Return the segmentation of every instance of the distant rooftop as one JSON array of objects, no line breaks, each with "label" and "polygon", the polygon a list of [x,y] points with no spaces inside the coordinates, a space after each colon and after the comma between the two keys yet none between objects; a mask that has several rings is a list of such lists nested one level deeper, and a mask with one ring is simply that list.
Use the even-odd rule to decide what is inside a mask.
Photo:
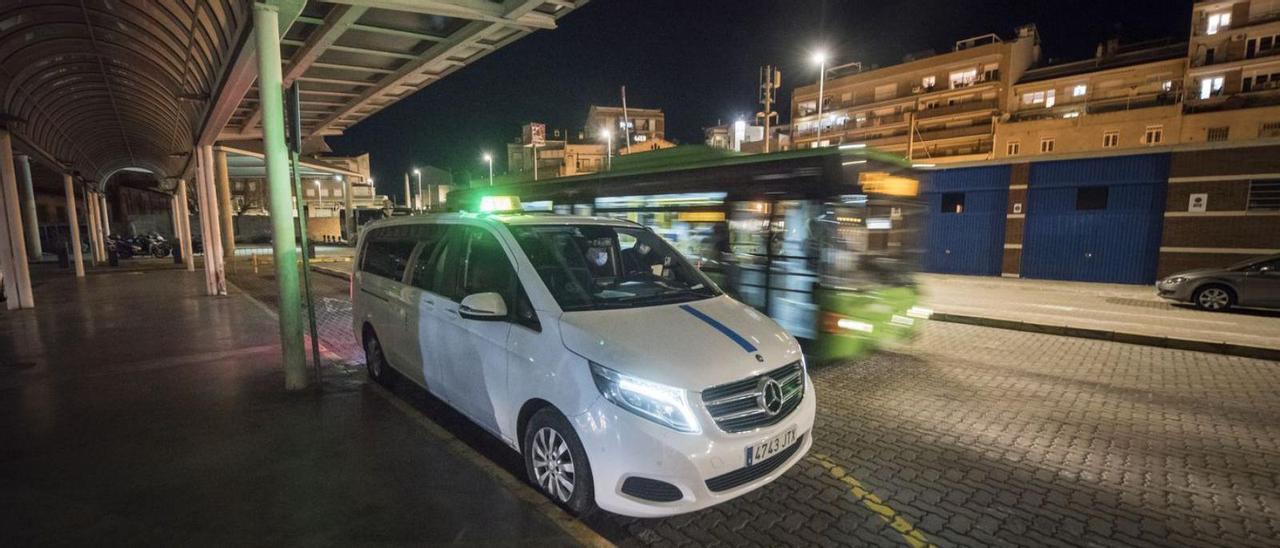
[{"label": "distant rooftop", "polygon": [[1018,83],[1022,84],[1094,72],[1174,59],[1183,58],[1187,55],[1187,43],[1167,40],[1160,40],[1118,46],[1116,42],[1100,45],[1099,54],[1092,58],[1084,60],[1055,64],[1027,71]]}]

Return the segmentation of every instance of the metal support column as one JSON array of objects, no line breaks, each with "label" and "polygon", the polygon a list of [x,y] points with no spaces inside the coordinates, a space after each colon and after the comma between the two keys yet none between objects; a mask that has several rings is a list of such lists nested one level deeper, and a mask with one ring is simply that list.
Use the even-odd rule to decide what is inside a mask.
[{"label": "metal support column", "polygon": [[12,137],[7,129],[0,129],[0,179],[1,193],[4,210],[4,231],[1,235],[6,241],[4,248],[0,248],[0,260],[9,265],[4,268],[7,304],[9,308],[34,308],[25,238],[20,211],[18,185],[12,149]]},{"label": "metal support column", "polygon": [[206,261],[211,262],[213,266],[214,295],[226,295],[225,259],[223,252],[223,242],[220,210],[216,187],[213,150],[209,145],[198,147],[205,174],[205,191],[208,202],[209,224],[210,235],[205,239],[211,243],[211,250],[206,249]]},{"label": "metal support column", "polygon": [[75,192],[72,174],[66,173],[63,177],[69,235],[70,254],[73,258],[77,277],[84,277],[85,273],[79,228],[79,221],[76,207]]},{"label": "metal support column", "polygon": [[253,6],[254,32],[258,53],[259,79],[259,103],[262,111],[263,139],[273,239],[273,251],[277,282],[279,286],[279,317],[286,385],[287,390],[298,390],[306,388],[308,384],[304,347],[296,241],[290,185],[288,152],[285,141],[283,97],[278,20],[279,16],[277,7],[256,2]]},{"label": "metal support column", "polygon": [[29,158],[25,153],[16,157],[21,192],[23,221],[28,253],[31,259],[37,261],[42,260],[43,252],[40,237],[38,217]]},{"label": "metal support column", "polygon": [[404,204],[406,208],[413,208],[413,203],[410,182],[409,174],[406,172],[404,175],[404,189],[405,195]]},{"label": "metal support column", "polygon": [[215,169],[215,179],[217,183],[218,206],[222,232],[222,251],[225,259],[229,257],[234,260],[236,247],[235,243],[234,222],[232,207],[228,167],[227,162],[227,152],[218,149],[215,153],[213,165]]},{"label": "metal support column", "polygon": [[356,239],[352,191],[353,187],[351,177],[344,175],[343,180],[344,209],[345,213],[345,229],[347,241],[354,243]]},{"label": "metal support column", "polygon": [[187,181],[181,178],[178,183],[178,191],[177,196],[179,208],[179,224],[181,231],[181,245],[183,249],[183,258],[187,271],[194,271],[194,251],[190,219],[189,200],[187,188]]}]

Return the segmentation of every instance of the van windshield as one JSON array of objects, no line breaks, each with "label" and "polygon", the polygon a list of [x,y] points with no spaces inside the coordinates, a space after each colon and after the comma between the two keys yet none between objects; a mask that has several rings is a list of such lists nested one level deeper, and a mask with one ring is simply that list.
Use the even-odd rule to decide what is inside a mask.
[{"label": "van windshield", "polygon": [[534,226],[511,226],[510,230],[539,275],[562,309],[570,311],[641,307],[692,301],[718,296],[721,292],[664,240],[645,228],[595,225],[538,225]]}]

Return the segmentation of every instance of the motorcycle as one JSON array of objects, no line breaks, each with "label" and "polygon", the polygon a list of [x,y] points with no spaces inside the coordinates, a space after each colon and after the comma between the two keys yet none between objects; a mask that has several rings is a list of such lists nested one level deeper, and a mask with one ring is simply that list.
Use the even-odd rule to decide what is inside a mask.
[{"label": "motorcycle", "polygon": [[172,251],[172,246],[164,237],[157,233],[153,232],[148,234],[135,237],[133,242],[147,253],[156,258],[163,258],[169,256]]},{"label": "motorcycle", "polygon": [[132,239],[123,237],[119,235],[113,234],[106,237],[106,241],[108,252],[113,252],[119,259],[128,259],[140,254],[143,252],[142,248],[136,244]]}]

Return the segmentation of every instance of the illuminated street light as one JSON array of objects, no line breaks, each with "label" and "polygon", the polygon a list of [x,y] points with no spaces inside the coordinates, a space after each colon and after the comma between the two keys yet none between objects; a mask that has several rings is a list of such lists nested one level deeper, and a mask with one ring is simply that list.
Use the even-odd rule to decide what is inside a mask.
[{"label": "illuminated street light", "polygon": [[492,155],[487,152],[483,154],[483,159],[488,165],[489,182],[489,186],[493,186],[493,160]]},{"label": "illuminated street light", "polygon": [[823,101],[825,92],[824,88],[825,82],[825,68],[828,57],[827,53],[823,50],[818,50],[812,56],[813,62],[819,65],[820,70],[819,75],[819,86],[817,102],[817,131],[814,146],[820,146],[822,131],[822,115]]},{"label": "illuminated street light", "polygon": [[419,211],[423,209],[422,198],[422,191],[421,172],[418,168],[414,168],[413,173],[416,177],[416,193],[417,197],[415,202],[416,208]]},{"label": "illuminated street light", "polygon": [[606,170],[611,172],[612,152],[612,132],[608,129],[603,129],[601,134],[606,142],[607,148],[607,161]]}]

